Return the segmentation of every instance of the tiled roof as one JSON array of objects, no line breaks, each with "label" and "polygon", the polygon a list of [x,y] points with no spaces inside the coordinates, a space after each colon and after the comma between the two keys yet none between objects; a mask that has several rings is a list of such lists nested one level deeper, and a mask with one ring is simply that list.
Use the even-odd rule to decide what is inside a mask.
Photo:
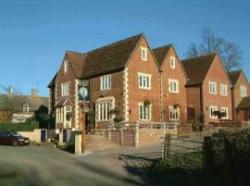
[{"label": "tiled roof", "polygon": [[49,89],[50,88],[55,86],[55,81],[57,74],[58,73],[56,73],[48,85]]},{"label": "tiled roof", "polygon": [[204,80],[209,69],[216,55],[217,54],[211,53],[213,54],[209,54],[197,57],[191,58],[186,59],[182,60],[185,71],[187,75],[188,80],[187,81],[187,86],[198,85],[202,84],[203,80]]},{"label": "tiled roof", "polygon": [[153,52],[155,56],[160,67],[162,66],[160,65],[162,65],[167,54],[169,50],[172,46],[172,44],[168,44],[170,45],[167,45],[160,47],[152,49]]},{"label": "tiled roof", "polygon": [[[124,69],[125,65],[141,38],[142,38],[143,34],[140,34],[133,36],[102,47],[85,53],[76,52],[72,51],[67,51],[65,55],[67,56],[72,66],[74,72],[77,78],[82,79],[104,74],[110,73]],[[48,87],[53,87],[56,79],[56,74],[49,84]]]},{"label": "tiled roof", "polygon": [[235,70],[237,71],[232,71],[228,73],[231,81],[232,85],[235,85],[237,82],[240,75],[242,71],[243,70]]},{"label": "tiled roof", "polygon": [[244,97],[237,107],[237,109],[242,110],[246,109],[250,109],[250,97]]},{"label": "tiled roof", "polygon": [[36,111],[42,106],[47,107],[48,107],[48,98],[46,97],[36,96],[18,95],[9,95],[1,94],[0,97],[0,110],[6,111],[9,110],[13,110],[16,112],[20,112],[23,110],[23,106],[26,102],[29,105],[30,109],[31,112]]}]

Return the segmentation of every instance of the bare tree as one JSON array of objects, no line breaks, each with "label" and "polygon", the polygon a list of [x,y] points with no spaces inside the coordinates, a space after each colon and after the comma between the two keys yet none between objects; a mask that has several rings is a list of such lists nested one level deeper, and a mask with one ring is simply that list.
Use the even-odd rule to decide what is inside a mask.
[{"label": "bare tree", "polygon": [[224,39],[216,35],[215,34],[210,28],[204,28],[202,31],[201,37],[201,41],[199,44],[193,43],[191,43],[187,51],[187,57],[195,57],[209,53],[217,53],[220,57],[224,64],[226,69],[230,71],[231,70],[237,68],[241,66],[242,54],[242,52],[239,47],[236,43],[227,41]]}]

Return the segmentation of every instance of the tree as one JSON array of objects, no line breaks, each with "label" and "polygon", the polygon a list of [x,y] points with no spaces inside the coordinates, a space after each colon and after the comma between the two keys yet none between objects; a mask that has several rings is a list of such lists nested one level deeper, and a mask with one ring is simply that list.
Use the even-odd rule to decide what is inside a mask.
[{"label": "tree", "polygon": [[201,37],[201,41],[199,44],[193,43],[191,43],[187,51],[187,57],[195,57],[209,53],[217,53],[220,57],[225,67],[228,71],[230,71],[237,68],[241,66],[242,54],[242,52],[237,44],[233,42],[227,41],[225,39],[218,36],[209,28],[204,28],[202,31]]}]

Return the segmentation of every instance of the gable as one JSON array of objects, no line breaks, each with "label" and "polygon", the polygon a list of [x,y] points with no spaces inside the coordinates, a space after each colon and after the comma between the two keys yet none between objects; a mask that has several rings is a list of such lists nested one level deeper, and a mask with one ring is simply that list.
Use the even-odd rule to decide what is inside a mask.
[{"label": "gable", "polygon": [[244,72],[245,71],[241,71],[241,72],[236,82],[235,86],[242,84],[246,86],[248,89],[249,84],[248,80]]},{"label": "gable", "polygon": [[221,61],[218,55],[216,55],[205,77],[206,80],[215,80],[213,81],[219,80],[222,84],[222,82],[231,85],[231,81],[228,75],[228,74],[225,69],[224,66]]},{"label": "gable", "polygon": [[151,61],[153,61],[154,65],[157,69],[158,71],[159,67],[159,66],[155,57],[151,49],[150,48],[150,47],[147,40],[143,35],[140,40],[137,44],[128,60],[125,66],[126,66],[130,65],[128,64],[134,61],[141,61],[141,48],[145,48],[147,49],[148,59],[148,60],[142,63],[146,64]]},{"label": "gable", "polygon": [[186,86],[190,86],[201,85],[203,82],[209,70],[211,65],[213,62],[216,55],[217,54],[210,54],[201,56],[198,57],[190,58],[182,60],[182,62],[185,72],[187,76],[187,82]]}]

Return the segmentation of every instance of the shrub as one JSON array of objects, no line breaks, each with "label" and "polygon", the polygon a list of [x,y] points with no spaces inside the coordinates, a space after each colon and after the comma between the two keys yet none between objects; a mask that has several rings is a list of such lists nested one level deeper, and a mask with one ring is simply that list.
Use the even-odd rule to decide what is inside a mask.
[{"label": "shrub", "polygon": [[39,123],[35,121],[26,121],[28,122],[20,123],[1,123],[0,126],[0,131],[10,131],[14,132],[19,131],[33,131],[35,129],[39,128]]}]

